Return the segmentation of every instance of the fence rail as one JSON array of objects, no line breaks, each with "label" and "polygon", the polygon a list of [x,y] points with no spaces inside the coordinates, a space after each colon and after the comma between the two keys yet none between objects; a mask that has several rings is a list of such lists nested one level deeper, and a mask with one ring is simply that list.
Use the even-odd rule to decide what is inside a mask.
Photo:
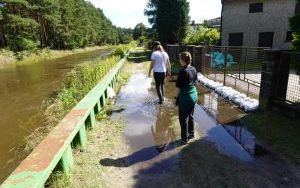
[{"label": "fence rail", "polygon": [[9,188],[16,187],[20,188],[24,187],[37,188],[44,187],[45,183],[54,169],[59,166],[68,174],[73,164],[72,150],[72,146],[78,146],[76,145],[84,146],[87,141],[86,131],[88,127],[94,127],[96,124],[95,114],[99,113],[101,109],[105,104],[108,96],[107,91],[107,87],[114,87],[120,70],[129,54],[128,52],[124,59],[120,60],[116,66],[81,100],[50,133],[14,171],[1,186],[1,188]]},{"label": "fence rail", "polygon": [[260,87],[261,79],[261,74],[263,63],[265,56],[264,50],[267,48],[234,47],[230,47],[208,46],[203,49],[205,49],[205,57],[202,63],[202,73],[209,78],[221,83],[225,86],[229,86],[234,88],[254,98],[259,98]]}]

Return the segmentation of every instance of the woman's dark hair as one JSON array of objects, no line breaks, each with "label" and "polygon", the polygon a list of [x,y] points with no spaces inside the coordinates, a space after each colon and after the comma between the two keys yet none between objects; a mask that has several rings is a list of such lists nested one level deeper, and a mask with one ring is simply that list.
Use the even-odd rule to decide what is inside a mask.
[{"label": "woman's dark hair", "polygon": [[188,65],[192,63],[192,57],[190,53],[188,52],[181,52],[183,53],[179,53],[181,54],[179,55],[181,60],[182,60]]}]

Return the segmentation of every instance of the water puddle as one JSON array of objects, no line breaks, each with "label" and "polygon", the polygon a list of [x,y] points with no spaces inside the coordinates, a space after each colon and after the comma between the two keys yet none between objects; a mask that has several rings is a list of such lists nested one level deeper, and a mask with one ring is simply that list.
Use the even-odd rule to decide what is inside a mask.
[{"label": "water puddle", "polygon": [[[180,139],[180,127],[178,119],[178,112],[173,100],[176,93],[175,84],[171,79],[166,81],[166,99],[164,105],[158,105],[154,84],[151,84],[151,80],[147,79],[143,71],[138,69],[132,76],[127,85],[122,88],[116,101],[117,105],[124,107],[123,113],[113,113],[112,118],[124,120],[126,124],[124,136],[132,154],[123,158],[128,166],[139,164],[140,171],[144,173],[162,173],[170,171],[175,167],[174,163],[176,163],[181,149],[182,148],[178,142]],[[203,87],[199,87],[199,103],[204,106],[197,105],[195,111],[195,126],[196,138],[201,139],[206,139],[215,143],[219,151],[229,155],[240,159],[244,161],[253,161],[251,155],[219,124],[231,122],[245,115],[241,110],[227,102],[220,99],[213,93]]]},{"label": "water puddle", "polygon": [[229,101],[223,99],[216,93],[208,89],[203,86],[198,86],[199,96],[199,102],[203,107],[206,112],[215,119],[217,124],[221,125],[252,157],[258,156],[257,148],[260,147],[256,145],[255,136],[249,131],[245,128],[239,123],[239,119],[246,116],[247,114],[235,105]]},{"label": "water puddle", "polygon": [[[178,119],[177,108],[170,99],[174,97],[174,83],[168,82],[167,80],[166,90],[167,96],[164,104],[159,106],[154,87],[151,79],[147,78],[146,77],[142,70],[137,70],[135,74],[133,74],[127,85],[122,88],[116,101],[116,105],[124,106],[125,110],[121,113],[113,113],[113,118],[122,119],[126,121],[126,126],[124,136],[132,153],[132,154],[125,158],[127,165],[130,166],[138,164],[142,166],[143,172],[144,174],[163,173],[172,169],[179,153],[177,149],[180,131]],[[160,166],[153,165],[162,161],[163,161]]]}]

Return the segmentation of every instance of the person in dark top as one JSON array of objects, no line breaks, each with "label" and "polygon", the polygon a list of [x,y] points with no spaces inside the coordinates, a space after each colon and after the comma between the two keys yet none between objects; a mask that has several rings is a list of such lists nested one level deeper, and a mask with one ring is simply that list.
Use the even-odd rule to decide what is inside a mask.
[{"label": "person in dark top", "polygon": [[191,67],[192,58],[190,53],[188,52],[183,52],[181,53],[180,54],[180,63],[183,67],[180,72],[177,81],[176,86],[178,89],[178,94],[176,98],[176,103],[179,107],[179,118],[181,129],[181,140],[182,144],[187,144],[189,140],[194,138],[194,119],[193,117],[195,105],[197,103],[198,99],[197,89],[196,89],[195,85],[197,81],[197,73],[196,69],[192,66]]}]

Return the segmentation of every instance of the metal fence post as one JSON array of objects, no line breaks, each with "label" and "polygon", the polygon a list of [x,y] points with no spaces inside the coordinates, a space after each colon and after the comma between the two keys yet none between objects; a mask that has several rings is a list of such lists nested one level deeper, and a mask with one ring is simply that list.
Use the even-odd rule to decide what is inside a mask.
[{"label": "metal fence post", "polygon": [[224,76],[223,85],[226,86],[226,82],[227,68],[227,61],[228,51],[228,47],[225,48],[224,64]]}]

